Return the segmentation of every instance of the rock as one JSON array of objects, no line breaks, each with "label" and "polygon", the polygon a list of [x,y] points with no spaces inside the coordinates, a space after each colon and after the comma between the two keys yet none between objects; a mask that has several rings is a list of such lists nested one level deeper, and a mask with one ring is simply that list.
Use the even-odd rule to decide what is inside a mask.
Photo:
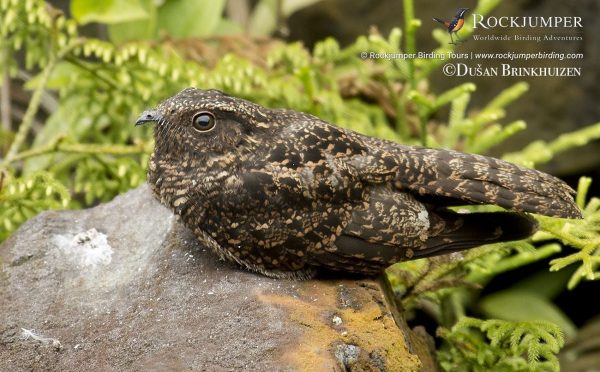
[{"label": "rock", "polygon": [[423,366],[435,368],[425,339],[409,329],[397,314],[398,328],[377,282],[365,280],[342,280],[330,279],[299,282],[266,278],[220,261],[211,252],[207,252],[175,217],[155,200],[146,185],[95,208],[78,211],[46,212],[27,222],[0,247],[0,370],[235,370],[248,368],[254,370],[416,370]]}]

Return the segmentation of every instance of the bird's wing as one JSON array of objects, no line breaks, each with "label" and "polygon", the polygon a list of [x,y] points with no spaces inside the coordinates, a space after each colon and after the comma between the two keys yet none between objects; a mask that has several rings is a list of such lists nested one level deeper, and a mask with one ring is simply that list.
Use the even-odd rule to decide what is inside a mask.
[{"label": "bird's wing", "polygon": [[[352,221],[335,243],[336,249],[323,252],[314,258],[320,265],[335,270],[343,269],[349,271],[376,274],[378,270],[382,270],[394,263],[414,258],[428,257],[455,252],[487,244],[524,239],[532,235],[537,230],[537,224],[534,219],[526,215],[508,212],[491,212],[462,214],[449,211],[429,211],[430,227],[425,232],[423,241],[415,237],[406,237],[402,240],[409,240],[407,245],[397,244],[391,244],[386,241],[376,241],[372,236],[382,237],[386,235],[362,225],[355,212]],[[400,234],[404,230],[406,225],[413,226],[419,225],[417,220],[410,219],[403,221],[404,225],[396,225],[392,228]]]},{"label": "bird's wing", "polygon": [[303,123],[296,119],[299,114],[294,113],[291,127],[269,138],[268,145],[259,147],[252,154],[248,154],[230,182],[223,185],[227,202],[233,206],[236,214],[225,221],[223,215],[216,219],[218,224],[229,224],[240,221],[233,230],[238,235],[225,238],[233,241],[261,247],[269,252],[268,256],[277,257],[278,265],[288,265],[287,270],[299,270],[313,254],[330,249],[351,218],[351,212],[355,203],[362,203],[364,187],[356,170],[343,160],[353,154],[366,154],[367,150],[351,140],[345,132],[309,116],[299,116],[307,121]]},{"label": "bird's wing", "polygon": [[561,180],[546,173],[526,168],[494,158],[449,150],[433,149],[400,145],[393,142],[360,136],[371,150],[369,156],[362,159],[365,164],[362,168],[365,177],[372,178],[370,167],[377,170],[373,165],[377,159],[393,157],[395,163],[393,179],[389,179],[398,190],[408,191],[429,201],[436,201],[444,205],[477,204],[493,204],[512,210],[566,218],[582,218],[581,212],[573,200],[574,190]]},{"label": "bird's wing", "polygon": [[[291,172],[286,166],[274,171],[276,184],[287,185],[292,181],[283,181],[291,177],[303,185],[300,189],[308,197],[309,204],[317,205],[325,212],[333,205],[347,205],[334,213],[323,213],[328,222],[317,221],[320,229],[327,225],[335,239],[323,249],[311,249],[310,263],[330,269],[373,274],[393,263],[414,257],[424,257],[466,249],[488,243],[522,239],[532,234],[536,227],[535,221],[530,218],[513,213],[477,213],[465,215],[443,210],[449,199],[463,204],[476,203],[493,203],[490,198],[480,200],[477,195],[451,188],[438,190],[431,181],[438,180],[425,163],[435,161],[424,156],[429,153],[423,149],[401,146],[395,143],[367,138],[351,132],[325,126],[309,129],[308,134],[298,136],[291,153],[295,163],[299,168]],[[399,187],[399,182],[416,175],[412,182],[433,187],[422,190],[424,195],[430,194],[443,196],[446,200],[439,206],[428,207],[418,199],[420,189]],[[476,157],[471,166],[477,168],[476,163],[488,158]],[[305,201],[298,199],[296,206],[307,205]],[[308,214],[313,210],[309,207],[302,212]],[[406,159],[413,161],[412,165],[406,163]],[[496,200],[501,206],[504,200]],[[280,193],[286,188],[279,186]],[[288,194],[286,200],[293,196]]]}]

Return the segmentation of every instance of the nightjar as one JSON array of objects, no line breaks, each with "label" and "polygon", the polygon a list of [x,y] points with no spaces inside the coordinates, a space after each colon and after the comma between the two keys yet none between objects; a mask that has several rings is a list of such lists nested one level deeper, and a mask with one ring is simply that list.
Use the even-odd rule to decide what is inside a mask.
[{"label": "nightjar", "polygon": [[[176,213],[199,240],[223,258],[271,277],[309,278],[319,269],[373,275],[398,261],[454,252],[490,243],[523,239],[536,232],[537,224],[526,212],[566,218],[582,218],[572,196],[575,192],[562,181],[550,175],[493,158],[454,151],[410,146],[362,135],[330,124],[314,116],[286,109],[270,109],[218,91],[188,88],[141,115],[135,125],[155,121],[155,148],[149,163],[148,180],[158,199]],[[447,207],[469,204],[494,204],[510,210],[505,212],[457,213]]]}]

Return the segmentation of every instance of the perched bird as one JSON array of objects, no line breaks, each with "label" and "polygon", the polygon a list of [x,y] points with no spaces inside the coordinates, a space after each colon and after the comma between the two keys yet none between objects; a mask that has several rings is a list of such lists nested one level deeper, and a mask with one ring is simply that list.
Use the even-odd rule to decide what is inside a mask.
[{"label": "perched bird", "polygon": [[451,36],[451,40],[450,44],[456,44],[454,40],[452,35],[456,33],[459,42],[461,41],[457,33],[463,27],[465,14],[470,8],[459,8],[456,13],[454,17],[451,21],[448,21],[433,17],[433,20],[445,26]]},{"label": "perched bird", "polygon": [[[154,151],[149,162],[148,181],[159,200],[174,211],[202,242],[224,258],[271,277],[310,278],[320,268],[337,271],[367,274],[376,274],[395,262],[457,251],[495,242],[523,239],[535,232],[537,224],[526,212],[569,218],[581,218],[581,213],[572,198],[573,190],[562,181],[547,174],[488,157],[451,151],[409,146],[366,136],[334,126],[312,115],[285,109],[270,109],[217,91],[188,88],[141,115],[136,123],[156,122]],[[467,204],[496,204],[514,212],[456,213],[445,207]]]}]

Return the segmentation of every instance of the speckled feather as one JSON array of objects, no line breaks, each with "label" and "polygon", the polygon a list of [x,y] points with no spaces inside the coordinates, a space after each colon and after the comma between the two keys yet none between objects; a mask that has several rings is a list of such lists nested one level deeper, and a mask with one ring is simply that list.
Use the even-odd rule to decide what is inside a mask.
[{"label": "speckled feather", "polygon": [[[283,109],[270,109],[217,91],[189,88],[161,103],[156,109],[144,112],[137,123],[156,121],[155,135],[156,145],[149,164],[148,180],[160,201],[174,211],[201,241],[220,255],[252,270],[274,277],[308,278],[319,268],[347,272],[373,274],[398,261],[461,250],[492,242],[522,239],[532,234],[538,225],[522,212],[527,212],[567,218],[581,218],[581,213],[573,201],[573,190],[563,182],[547,174],[517,166],[497,159],[451,151],[407,146],[365,136],[334,126],[311,115]],[[495,204],[516,212],[458,214],[447,210],[446,206],[462,204]],[[195,115],[204,111],[214,118],[214,127],[205,131],[197,130],[192,124]]]}]

